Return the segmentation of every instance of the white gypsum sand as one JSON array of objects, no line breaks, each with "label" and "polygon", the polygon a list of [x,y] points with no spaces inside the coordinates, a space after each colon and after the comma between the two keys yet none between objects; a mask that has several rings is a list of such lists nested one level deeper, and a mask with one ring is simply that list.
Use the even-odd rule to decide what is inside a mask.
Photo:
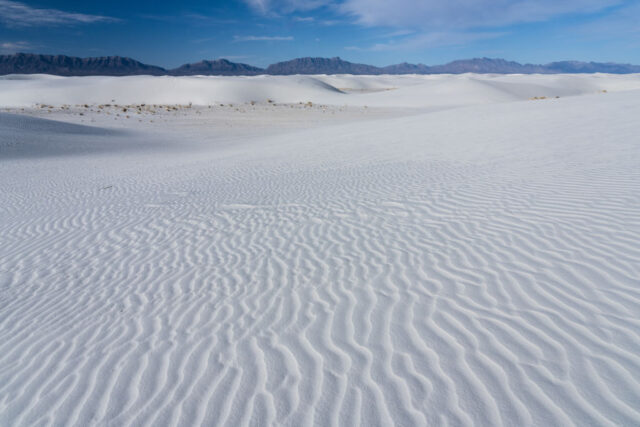
[{"label": "white gypsum sand", "polygon": [[38,76],[0,78],[0,415],[1,425],[505,425],[639,425],[640,413],[640,75],[460,76],[365,76],[65,78]]}]

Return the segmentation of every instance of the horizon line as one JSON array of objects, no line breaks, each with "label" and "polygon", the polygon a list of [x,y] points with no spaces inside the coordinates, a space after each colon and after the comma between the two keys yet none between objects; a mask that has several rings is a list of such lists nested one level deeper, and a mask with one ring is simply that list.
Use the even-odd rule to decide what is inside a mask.
[{"label": "horizon line", "polygon": [[132,60],[144,65],[158,68],[168,71],[176,70],[184,66],[196,64],[203,62],[211,62],[223,60],[233,64],[244,65],[250,66],[254,68],[265,70],[274,65],[290,62],[301,59],[337,59],[355,65],[362,65],[382,69],[402,65],[407,65],[431,67],[435,67],[442,66],[464,61],[484,60],[499,61],[503,61],[523,66],[548,66],[553,64],[566,63],[596,64],[609,65],[632,66],[640,66],[640,64],[634,64],[630,62],[601,62],[590,60],[586,61],[570,59],[540,63],[515,61],[501,57],[495,57],[479,56],[456,59],[443,63],[439,63],[430,65],[422,62],[413,63],[405,61],[381,66],[368,64],[363,62],[354,62],[346,60],[339,56],[302,56],[275,62],[263,67],[250,64],[246,62],[237,62],[222,56],[209,59],[205,58],[195,62],[188,62],[172,68],[143,62],[133,57],[116,54],[112,55],[94,56],[79,56],[63,54],[53,54],[29,52],[14,52],[12,53],[0,53],[0,57],[7,57],[19,55],[46,56],[59,56],[71,58],[87,59],[119,58]]}]

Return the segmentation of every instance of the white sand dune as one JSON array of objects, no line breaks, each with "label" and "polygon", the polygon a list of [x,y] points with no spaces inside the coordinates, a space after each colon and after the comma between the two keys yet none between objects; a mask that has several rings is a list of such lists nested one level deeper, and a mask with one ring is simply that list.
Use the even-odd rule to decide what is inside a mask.
[{"label": "white sand dune", "polygon": [[[640,425],[640,76],[465,76],[366,77],[334,76],[263,78],[34,78],[0,80],[0,107],[25,108],[23,116],[0,113],[0,425],[391,425],[576,426]],[[135,125],[80,106],[71,110],[28,108],[34,104],[189,103],[263,101],[262,96],[283,103],[312,102],[351,107],[297,110],[288,106],[244,105],[241,112],[203,108],[160,113]],[[380,108],[360,117],[363,105]],[[91,118],[99,127],[78,124]],[[555,98],[528,101],[533,96]]]},{"label": "white sand dune", "polygon": [[238,77],[203,76],[189,77],[153,77],[143,76],[121,77],[60,77],[41,75],[0,77],[1,106],[30,107],[37,103],[54,105],[67,104],[104,104],[108,103],[131,104],[186,104],[207,105],[222,102],[229,103],[264,102],[270,99],[279,103],[311,102],[324,104],[384,107],[410,107],[459,106],[521,100],[533,97],[573,96],[596,93],[602,90],[614,91],[640,89],[640,78],[636,75],[535,75],[529,76],[464,74],[459,75],[369,76],[272,76]]}]

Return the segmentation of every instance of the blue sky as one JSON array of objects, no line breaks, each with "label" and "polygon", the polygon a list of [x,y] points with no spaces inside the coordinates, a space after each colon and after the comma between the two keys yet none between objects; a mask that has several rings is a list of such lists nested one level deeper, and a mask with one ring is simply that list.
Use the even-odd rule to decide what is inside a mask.
[{"label": "blue sky", "polygon": [[542,63],[565,59],[640,63],[640,0],[225,0],[219,1],[185,0],[180,2],[111,0],[97,2],[41,0],[10,1],[0,0],[0,53],[11,53],[19,51],[84,56],[127,55],[147,63],[168,67],[206,59],[224,58],[260,66],[301,56],[338,56],[348,60],[382,66],[402,62],[437,64],[456,59],[487,56],[504,58],[521,62]]}]

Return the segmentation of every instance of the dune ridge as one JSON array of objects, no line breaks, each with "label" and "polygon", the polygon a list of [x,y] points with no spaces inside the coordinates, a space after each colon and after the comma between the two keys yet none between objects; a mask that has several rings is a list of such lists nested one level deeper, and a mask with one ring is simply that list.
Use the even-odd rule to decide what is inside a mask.
[{"label": "dune ridge", "polygon": [[407,107],[416,108],[472,105],[523,100],[534,97],[576,96],[596,93],[603,90],[612,91],[640,89],[639,75],[495,75],[462,74],[464,75],[354,76],[347,75],[335,76],[258,76],[236,77],[214,76],[178,77],[163,76],[91,77],[62,77],[43,75],[33,75],[26,77],[0,76],[0,89],[3,95],[0,105],[4,107],[31,107],[38,103],[54,105],[72,104],[182,104],[207,105],[221,103],[273,102],[282,103],[312,102],[322,104],[381,107]]}]

